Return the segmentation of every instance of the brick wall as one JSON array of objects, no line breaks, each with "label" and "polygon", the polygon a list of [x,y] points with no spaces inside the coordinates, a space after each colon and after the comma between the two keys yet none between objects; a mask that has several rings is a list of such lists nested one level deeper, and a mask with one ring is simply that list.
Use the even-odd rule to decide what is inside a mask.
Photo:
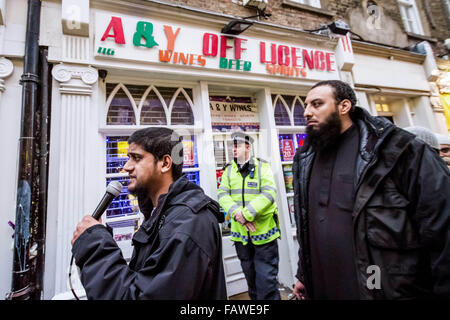
[{"label": "brick wall", "polygon": [[449,19],[447,16],[448,13],[443,4],[441,0],[427,0],[434,23],[434,27],[431,28],[431,32],[432,36],[440,40],[444,40],[450,37],[450,24]]},{"label": "brick wall", "polygon": [[[304,29],[313,29],[317,28],[322,24],[326,24],[338,19],[342,19],[349,23],[349,13],[353,10],[359,9],[366,10],[367,4],[375,3],[382,8],[384,15],[397,24],[404,33],[405,31],[399,8],[396,0],[342,0],[338,1],[328,0],[321,0],[322,8],[328,12],[333,12],[333,16],[293,7],[283,4],[283,0],[268,0],[267,11],[273,14],[267,21],[274,24]],[[438,38],[441,42],[436,44],[432,43],[432,46],[439,52],[442,48],[442,41],[450,36],[450,28],[447,21],[446,12],[442,4],[441,0],[416,0],[416,4],[419,12],[425,35],[431,37]],[[166,2],[198,8],[215,12],[232,15],[238,17],[244,17],[256,14],[256,9],[244,7],[232,0],[218,0],[214,1],[206,0],[167,0]],[[409,38],[406,44],[413,44],[424,40],[419,39]],[[405,47],[405,41],[399,41],[398,46]],[[396,43],[388,42],[385,44],[394,45]],[[430,16],[433,21],[433,23],[430,22]],[[360,34],[363,38],[365,34]]]}]

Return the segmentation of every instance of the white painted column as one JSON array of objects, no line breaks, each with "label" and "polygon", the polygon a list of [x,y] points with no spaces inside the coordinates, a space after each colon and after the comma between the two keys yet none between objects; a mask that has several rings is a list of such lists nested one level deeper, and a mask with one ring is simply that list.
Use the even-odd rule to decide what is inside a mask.
[{"label": "white painted column", "polygon": [[198,135],[197,146],[197,153],[200,166],[200,182],[202,187],[207,195],[214,199],[217,199],[217,193],[216,170],[214,152],[214,148],[210,113],[209,108],[209,101],[208,84],[201,80],[198,85],[193,89],[194,100],[198,108],[195,117],[200,122],[195,126],[201,126],[203,130],[202,134]]},{"label": "white painted column", "polygon": [[[51,132],[50,154],[49,169],[48,210],[47,224],[45,286],[44,298],[49,299],[55,295],[69,290],[67,279],[69,264],[71,256],[71,241],[75,227],[82,217],[91,212],[95,196],[103,191],[98,189],[98,179],[92,169],[99,169],[98,159],[92,159],[93,146],[98,145],[99,138],[95,94],[97,87],[98,71],[91,67],[83,67],[64,64],[60,64],[53,67],[52,74],[54,79],[53,86]],[[79,282],[76,288],[81,288]],[[96,174],[101,175],[102,171]]]},{"label": "white painted column", "polygon": [[391,103],[391,110],[392,110],[394,114],[393,119],[394,117],[394,123],[398,126],[402,128],[408,127],[413,125],[413,120],[411,112],[408,101],[406,98],[402,98]]},{"label": "white painted column", "polygon": [[1,58],[0,59],[0,108],[2,104],[1,101],[2,94],[5,90],[6,89],[5,84],[5,78],[9,77],[12,73],[14,69],[13,65],[11,61],[3,57]]}]

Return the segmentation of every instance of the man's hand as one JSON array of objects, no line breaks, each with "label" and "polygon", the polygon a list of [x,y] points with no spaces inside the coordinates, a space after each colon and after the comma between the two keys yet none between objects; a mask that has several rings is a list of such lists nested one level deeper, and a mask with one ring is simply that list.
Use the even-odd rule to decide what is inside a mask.
[{"label": "man's hand", "polygon": [[241,211],[239,210],[235,213],[234,217],[235,221],[239,222],[242,225],[244,225],[247,221],[244,217]]},{"label": "man's hand", "polygon": [[252,222],[247,222],[244,224],[244,228],[245,227],[247,231],[255,232],[256,231],[256,227],[254,223]]},{"label": "man's hand", "polygon": [[76,228],[73,234],[73,238],[71,242],[72,246],[79,236],[87,229],[97,224],[101,224],[101,218],[99,221],[95,220],[92,216],[88,215],[85,215],[82,220],[78,223]]},{"label": "man's hand", "polygon": [[305,296],[306,292],[305,288],[302,282],[298,281],[297,281],[294,287],[293,293],[294,293],[298,301],[299,300],[305,300]]}]

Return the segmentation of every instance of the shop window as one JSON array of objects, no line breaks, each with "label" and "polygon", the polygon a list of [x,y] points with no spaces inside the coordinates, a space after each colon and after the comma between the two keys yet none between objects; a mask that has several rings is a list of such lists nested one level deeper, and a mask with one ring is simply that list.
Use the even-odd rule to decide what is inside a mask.
[{"label": "shop window", "polygon": [[306,120],[304,117],[304,102],[303,104],[304,97],[288,95],[272,95],[272,99],[274,106],[274,114],[275,122],[277,126],[306,126]]},{"label": "shop window", "polygon": [[383,117],[387,119],[391,122],[394,123],[393,113],[389,104],[385,103],[376,103],[375,105],[376,107],[377,115],[381,117]]},{"label": "shop window", "polygon": [[[128,193],[127,184],[128,186],[128,175],[123,168],[128,159],[127,153],[128,151],[128,140],[129,136],[106,136],[106,184],[114,180],[121,182],[124,186],[120,195],[115,199],[107,210],[107,217],[112,217],[121,216],[138,213],[137,203],[132,195]],[[183,172],[190,180],[200,186],[199,173],[199,169],[196,139],[194,135],[182,135],[183,153]]]},{"label": "shop window", "polygon": [[279,97],[276,97],[274,109],[275,122],[277,126],[287,126],[291,125],[291,122],[289,114],[289,107],[285,101],[281,96],[277,96]]},{"label": "shop window", "polygon": [[387,104],[376,104],[376,108],[377,112],[386,112],[390,113],[391,111],[390,106]]},{"label": "shop window", "polygon": [[306,5],[312,6],[313,7],[320,8],[321,6],[320,0],[291,0],[291,1]]},{"label": "shop window", "polygon": [[163,87],[134,85],[112,84],[106,84],[107,104],[107,114],[106,125],[183,125],[190,126],[194,124],[192,89],[179,87]]},{"label": "shop window", "polygon": [[415,0],[397,0],[405,29],[405,30],[412,33],[419,34],[423,35],[424,34],[421,22],[419,13],[416,5]]},{"label": "shop window", "polygon": [[[279,148],[285,187],[287,198],[287,205],[289,209],[289,216],[292,227],[295,227],[295,222],[293,204],[293,171],[292,169],[293,161],[297,148],[302,147],[306,136],[305,132],[306,126],[306,120],[304,117],[304,98],[299,96],[274,94],[272,98],[274,109],[274,113],[275,121],[277,126],[279,142]],[[288,114],[281,118],[278,116],[282,112],[276,110],[284,110]]]},{"label": "shop window", "polygon": [[294,124],[296,126],[306,126],[306,120],[304,116],[304,105],[301,99],[297,97],[294,102],[293,108],[294,108],[293,114]]},{"label": "shop window", "polygon": [[[107,114],[107,123],[114,125],[132,125],[136,124],[135,115],[135,111],[136,107],[132,96],[128,90],[125,86],[117,85],[112,91],[113,98],[110,103]],[[108,87],[111,89],[111,86]]]},{"label": "shop window", "polygon": [[128,135],[142,125],[166,126],[177,125],[188,132],[182,135],[183,153],[183,172],[190,181],[200,185],[199,165],[198,161],[196,136],[189,133],[194,122],[192,89],[180,87],[163,87],[151,85],[134,85],[118,83],[106,83],[107,108],[106,126],[120,125],[120,128],[115,128],[114,134],[108,131],[108,127],[103,128],[106,132],[105,142],[106,150],[106,164],[105,183],[109,184],[113,180],[119,181],[123,186],[121,194],[115,198],[107,209],[105,223],[113,229],[114,238],[121,248],[125,258],[129,259],[131,244],[130,237],[142,219],[136,198],[130,194],[127,187],[129,182],[128,173],[124,171],[123,167],[128,159]]},{"label": "shop window", "polygon": [[146,125],[167,125],[167,116],[165,110],[165,102],[159,92],[156,88],[152,86],[144,101],[141,112],[141,117],[140,123]]},{"label": "shop window", "polygon": [[189,89],[190,97],[185,89],[180,88],[177,93],[175,93],[176,97],[172,105],[171,122],[172,125],[194,125],[194,117],[192,111],[192,91]]}]

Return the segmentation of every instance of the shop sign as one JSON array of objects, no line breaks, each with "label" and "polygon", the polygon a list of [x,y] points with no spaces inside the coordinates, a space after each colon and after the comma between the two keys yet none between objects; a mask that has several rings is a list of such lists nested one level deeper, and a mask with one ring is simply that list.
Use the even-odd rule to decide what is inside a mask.
[{"label": "shop sign", "polygon": [[216,102],[214,101],[210,101],[210,109],[212,125],[214,131],[227,131],[240,129],[244,131],[259,131],[259,117],[257,104],[251,103]]},{"label": "shop sign", "polygon": [[94,53],[97,58],[105,58],[136,61],[151,63],[160,63],[194,67],[203,69],[232,70],[237,72],[267,75],[279,75],[297,78],[305,78],[321,80],[328,79],[338,79],[335,57],[335,53],[318,47],[301,47],[292,43],[282,43],[261,38],[225,35],[209,30],[198,29],[192,26],[175,24],[150,18],[143,18],[125,15],[118,15],[101,12],[97,12],[95,26]]}]

